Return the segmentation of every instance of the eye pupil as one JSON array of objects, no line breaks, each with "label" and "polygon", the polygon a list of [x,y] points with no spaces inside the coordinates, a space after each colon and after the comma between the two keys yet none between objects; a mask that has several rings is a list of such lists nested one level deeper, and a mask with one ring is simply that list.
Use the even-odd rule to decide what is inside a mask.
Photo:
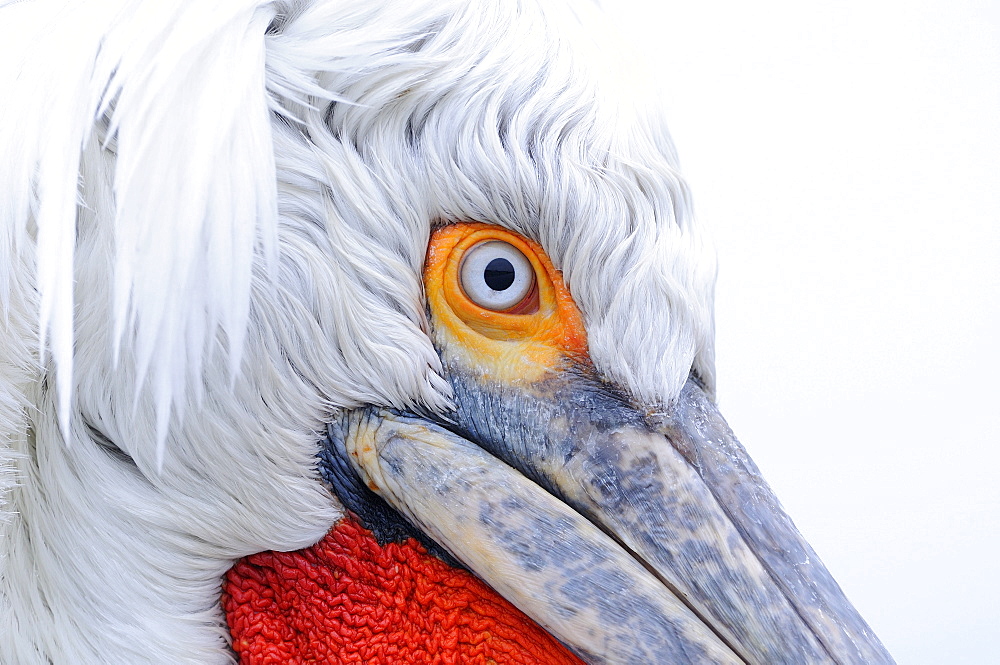
[{"label": "eye pupil", "polygon": [[515,279],[515,268],[507,258],[498,257],[489,262],[483,273],[486,284],[494,291],[503,291],[509,288],[513,283]]}]

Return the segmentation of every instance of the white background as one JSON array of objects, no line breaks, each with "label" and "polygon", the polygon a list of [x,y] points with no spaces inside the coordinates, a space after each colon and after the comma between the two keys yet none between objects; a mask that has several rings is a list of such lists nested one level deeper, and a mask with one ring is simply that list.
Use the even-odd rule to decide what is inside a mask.
[{"label": "white background", "polygon": [[628,33],[647,44],[667,93],[669,120],[700,220],[711,228],[718,248],[717,333],[720,407],[793,518],[900,664],[1000,664],[1000,135],[1000,2],[963,0],[927,2],[648,2],[621,0],[608,8],[622,12]]}]

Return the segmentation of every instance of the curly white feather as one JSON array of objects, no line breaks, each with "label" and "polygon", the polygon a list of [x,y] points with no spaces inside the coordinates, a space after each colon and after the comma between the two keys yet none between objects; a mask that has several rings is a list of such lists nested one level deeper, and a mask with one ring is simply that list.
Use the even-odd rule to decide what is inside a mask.
[{"label": "curly white feather", "polygon": [[35,0],[0,8],[1,146],[0,301],[4,312],[0,370],[0,662],[229,662],[218,599],[220,576],[235,558],[255,551],[299,548],[317,540],[341,513],[314,471],[317,435],[336,409],[368,403],[444,411],[450,398],[426,330],[420,273],[430,229],[449,220],[479,220],[507,226],[539,241],[562,270],[587,323],[591,355],[600,372],[642,401],[659,405],[675,397],[692,367],[711,385],[713,259],[692,221],[689,198],[647,82],[605,37],[588,3],[500,0],[330,0],[248,1]]}]

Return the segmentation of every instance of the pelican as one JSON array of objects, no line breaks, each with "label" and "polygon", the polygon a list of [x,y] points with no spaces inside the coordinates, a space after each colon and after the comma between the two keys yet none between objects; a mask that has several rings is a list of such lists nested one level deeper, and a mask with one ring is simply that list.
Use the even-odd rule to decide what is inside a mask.
[{"label": "pelican", "polygon": [[0,663],[78,663],[892,663],[891,658],[791,522],[714,406],[713,254],[694,216],[656,96],[628,52],[606,34],[605,18],[586,0],[33,0],[0,9],[2,52],[0,268]]}]

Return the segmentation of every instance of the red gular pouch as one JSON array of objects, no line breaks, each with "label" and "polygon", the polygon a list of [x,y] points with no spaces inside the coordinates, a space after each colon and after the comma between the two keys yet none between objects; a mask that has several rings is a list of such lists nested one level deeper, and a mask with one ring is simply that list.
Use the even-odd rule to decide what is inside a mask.
[{"label": "red gular pouch", "polygon": [[243,665],[361,663],[371,665],[469,664],[474,665],[582,665],[580,660],[529,618],[468,571],[451,565],[431,553],[415,538],[382,543],[349,512],[317,545],[294,552],[264,552],[241,559],[225,576],[222,600],[235,650]]}]

